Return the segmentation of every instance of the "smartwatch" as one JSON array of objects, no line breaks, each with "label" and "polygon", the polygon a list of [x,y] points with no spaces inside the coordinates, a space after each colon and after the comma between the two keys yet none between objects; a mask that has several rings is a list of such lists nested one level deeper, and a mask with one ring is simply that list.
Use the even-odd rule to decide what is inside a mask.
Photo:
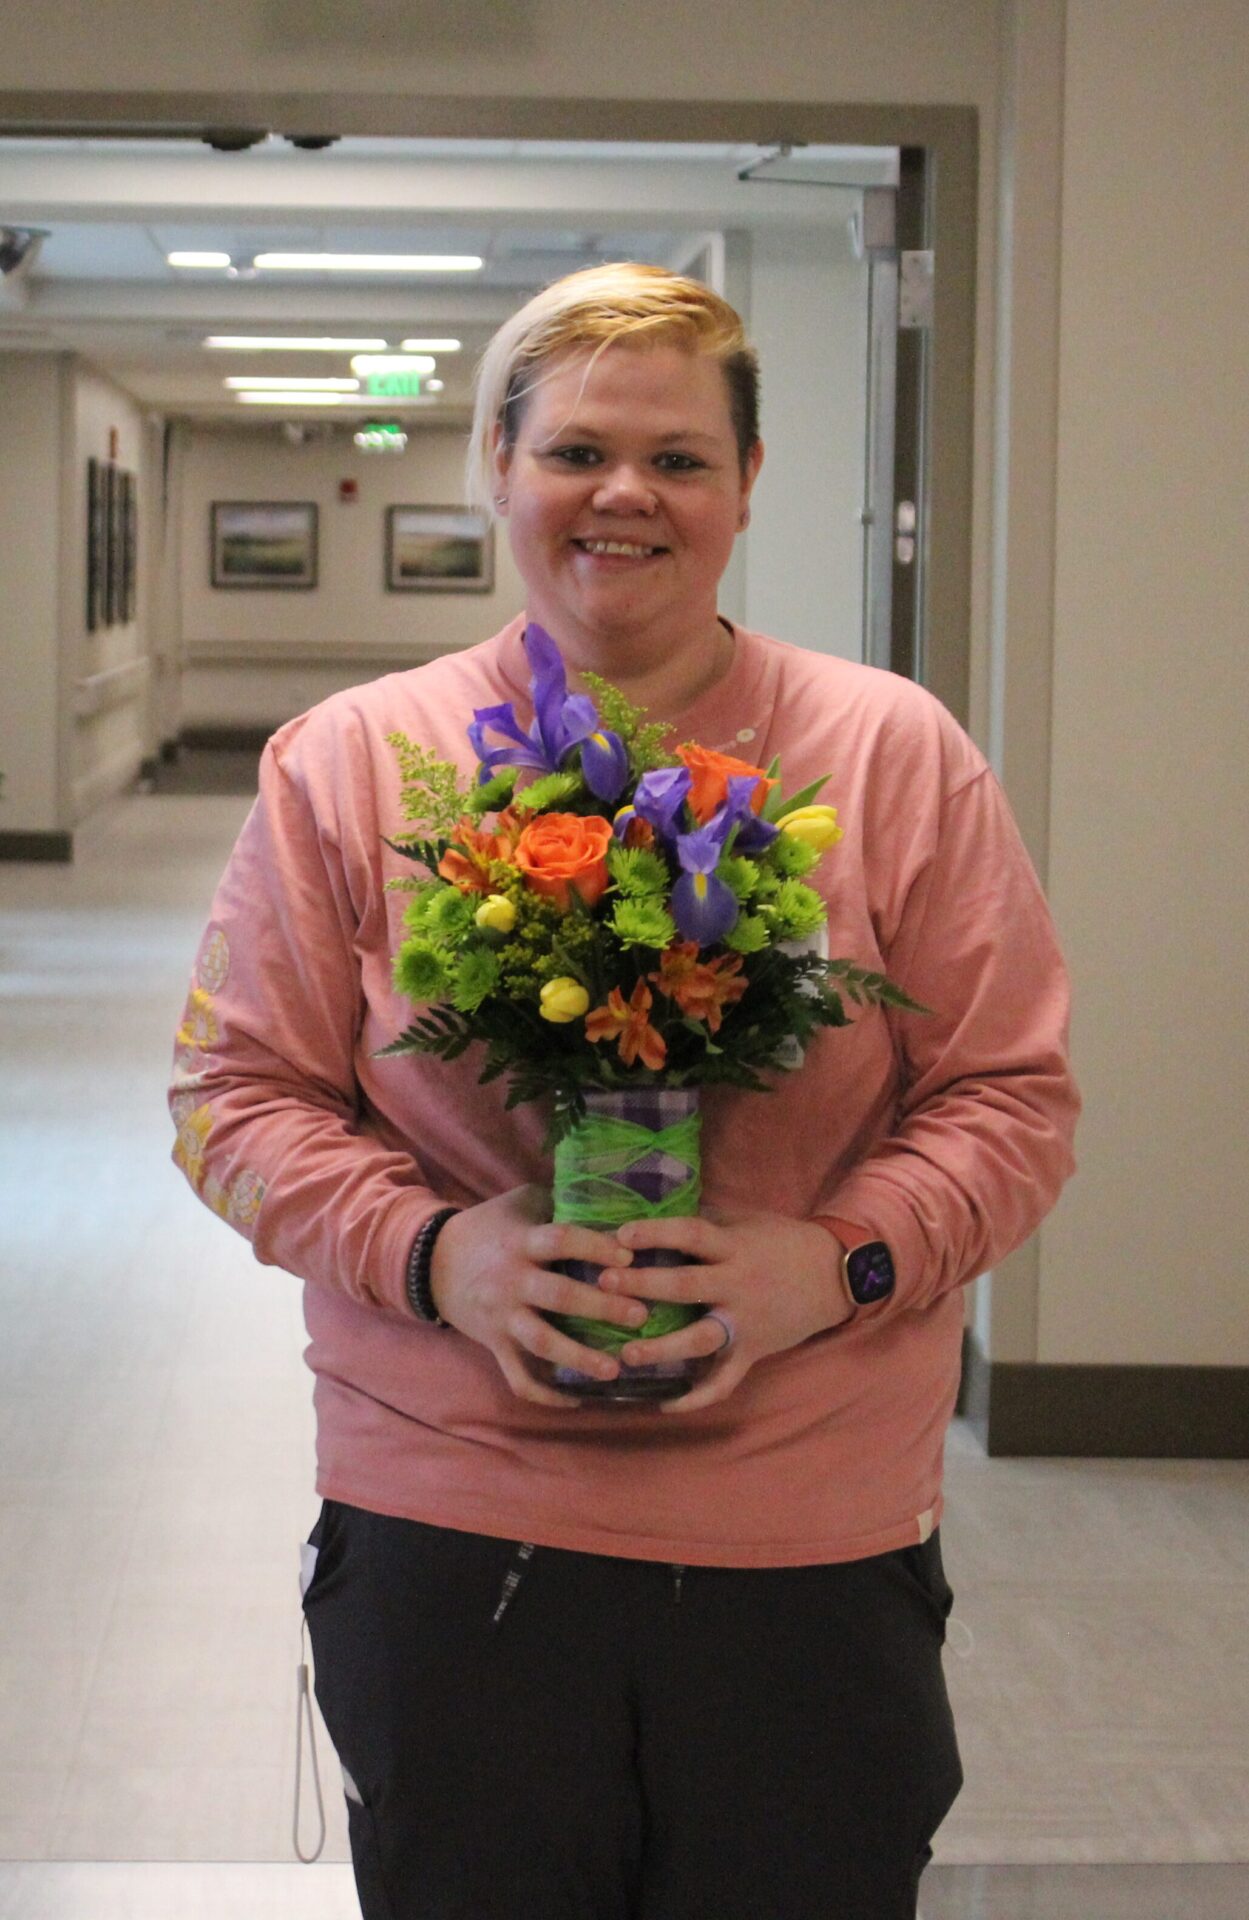
[{"label": "smartwatch", "polygon": [[843,1275],[849,1296],[857,1307],[870,1306],[886,1299],[894,1292],[896,1281],[894,1265],[888,1244],[880,1240],[868,1240],[845,1253],[842,1264]]}]

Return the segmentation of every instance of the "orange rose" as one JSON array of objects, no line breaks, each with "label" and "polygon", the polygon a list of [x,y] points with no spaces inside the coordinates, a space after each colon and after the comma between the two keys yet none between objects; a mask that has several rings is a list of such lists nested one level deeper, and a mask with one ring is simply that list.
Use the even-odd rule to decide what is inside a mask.
[{"label": "orange rose", "polygon": [[769,790],[777,782],[767,777],[763,769],[689,741],[677,749],[677,756],[690,773],[692,782],[688,801],[699,825],[704,825],[727,799],[727,781],[732,776],[756,775],[757,782],[751,797],[752,810],[761,813]]},{"label": "orange rose", "polygon": [[571,906],[570,888],[574,887],[585,906],[592,906],[600,899],[608,884],[607,850],[612,840],[612,823],[598,816],[583,817],[569,814],[551,813],[538,815],[522,831],[515,848],[514,861],[532,890],[555,901],[563,912]]}]

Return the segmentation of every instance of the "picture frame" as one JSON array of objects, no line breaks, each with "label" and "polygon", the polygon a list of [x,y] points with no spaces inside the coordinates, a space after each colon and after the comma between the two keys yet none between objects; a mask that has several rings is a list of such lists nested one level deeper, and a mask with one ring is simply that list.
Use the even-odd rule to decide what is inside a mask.
[{"label": "picture frame", "polygon": [[389,592],[492,592],[494,585],[494,525],[486,513],[460,505],[391,505],[386,512],[385,547],[385,585]]},{"label": "picture frame", "polygon": [[110,461],[104,467],[105,508],[103,602],[103,625],[110,627],[118,623],[120,618],[121,579],[121,474],[117,465]]},{"label": "picture frame", "polygon": [[121,529],[121,576],[120,617],[125,622],[134,621],[137,609],[137,570],[138,520],[137,475],[126,471],[122,476]]},{"label": "picture frame", "polygon": [[317,586],[318,548],[318,507],[313,502],[213,501],[210,514],[210,582],[213,589],[269,591],[311,590]]},{"label": "picture frame", "polygon": [[86,604],[85,609],[87,632],[97,632],[105,623],[105,594],[107,526],[107,503],[103,463],[93,457],[87,460]]}]

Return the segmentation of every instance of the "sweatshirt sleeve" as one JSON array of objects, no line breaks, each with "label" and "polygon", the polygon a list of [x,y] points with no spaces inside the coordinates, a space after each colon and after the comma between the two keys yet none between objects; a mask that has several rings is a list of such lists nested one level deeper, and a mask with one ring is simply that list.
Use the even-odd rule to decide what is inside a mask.
[{"label": "sweatshirt sleeve", "polygon": [[1067,1057],[1071,993],[1048,907],[996,775],[984,765],[945,798],[933,853],[909,890],[885,963],[889,976],[932,1012],[924,1015],[889,1013],[901,1067],[901,1090],[891,1131],[822,1200],[817,1212],[867,1224],[890,1246],[898,1279],[893,1296],[864,1313],[876,1317],[922,1306],[982,1273],[1024,1242],[1050,1210],[1075,1166],[1072,1148],[1080,1101]]},{"label": "sweatshirt sleeve", "polygon": [[319,820],[301,783],[284,767],[277,742],[262,757],[259,794],[221,880],[198,954],[176,1049],[169,1103],[177,1133],[173,1157],[202,1201],[252,1241],[257,1259],[366,1304],[410,1316],[404,1289],[407,1259],[416,1233],[441,1202],[423,1184],[414,1159],[376,1135],[362,1106],[353,1062],[364,1011],[357,943],[359,917],[333,826]]}]

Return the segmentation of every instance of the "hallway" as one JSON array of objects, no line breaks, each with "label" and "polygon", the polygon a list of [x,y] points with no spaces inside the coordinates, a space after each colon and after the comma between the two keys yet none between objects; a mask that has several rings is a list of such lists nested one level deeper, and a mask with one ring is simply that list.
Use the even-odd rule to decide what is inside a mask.
[{"label": "hallway", "polygon": [[[208,898],[249,803],[221,790],[127,795],[83,823],[73,867],[0,866],[2,1307],[0,1350],[0,1618],[0,1920],[134,1920],[214,1913],[335,1920],[354,1912],[336,1767],[320,1731],[329,1831],[324,1864],[309,1872],[293,1864],[294,1674],[298,1657],[297,1544],[314,1520],[310,1381],[302,1365],[299,1289],[195,1203],[172,1165],[162,1086]],[[947,1662],[968,1779],[925,1883],[926,1920],[1229,1920],[1249,1909],[1249,1527],[1249,1464],[1239,1462],[988,1460],[959,1424],[950,1435],[944,1556],[957,1597]]]}]

